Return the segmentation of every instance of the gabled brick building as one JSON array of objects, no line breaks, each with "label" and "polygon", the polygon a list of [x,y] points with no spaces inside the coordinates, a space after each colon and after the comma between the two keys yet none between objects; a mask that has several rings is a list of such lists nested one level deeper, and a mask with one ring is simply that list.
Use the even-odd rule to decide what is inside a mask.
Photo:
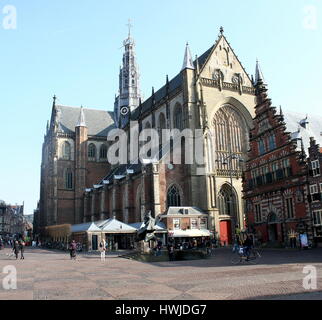
[{"label": "gabled brick building", "polygon": [[257,63],[256,78],[256,90],[257,104],[255,108],[256,115],[253,121],[253,128],[250,135],[250,144],[249,159],[246,164],[246,170],[244,178],[244,198],[246,202],[246,218],[248,229],[256,232],[258,238],[265,242],[279,243],[289,245],[292,239],[297,239],[298,234],[305,232],[312,238],[311,218],[309,213],[308,192],[308,173],[303,141],[299,149],[298,141],[287,130],[282,111],[278,114],[267,94],[267,86]]},{"label": "gabled brick building", "polygon": [[322,164],[322,149],[319,144],[317,144],[313,137],[310,139],[309,156],[309,184],[310,192],[309,196],[310,208],[311,215],[313,227],[313,239],[315,243],[321,245],[322,243],[322,196],[322,176],[321,172]]}]

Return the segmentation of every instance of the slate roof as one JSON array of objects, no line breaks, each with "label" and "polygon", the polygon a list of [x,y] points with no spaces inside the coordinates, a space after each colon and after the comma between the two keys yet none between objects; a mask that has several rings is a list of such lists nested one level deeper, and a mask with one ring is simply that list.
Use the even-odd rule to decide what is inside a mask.
[{"label": "slate roof", "polygon": [[[150,111],[153,107],[153,99],[155,103],[157,103],[166,97],[167,93],[170,94],[177,89],[181,87],[183,78],[182,79],[182,74],[180,71],[174,78],[169,81],[169,83],[164,85],[159,90],[155,92],[154,96],[155,97],[151,96],[142,103],[139,107],[135,109],[131,115],[131,120],[139,120],[140,115]],[[200,70],[203,67],[216,44],[213,45],[197,59],[193,61],[194,66],[196,67],[198,59]],[[167,84],[168,86],[168,93],[167,90]]]},{"label": "slate roof", "polygon": [[[104,110],[87,109],[83,109],[86,125],[88,129],[88,135],[93,136],[107,136],[108,132],[115,127],[113,116],[113,112],[104,111]],[[75,132],[75,128],[78,123],[81,108],[77,107],[73,107],[57,105],[56,106],[58,113],[57,115],[58,119],[58,130],[63,133],[71,134]]]},{"label": "slate roof", "polygon": [[[310,145],[310,137],[313,137],[316,141],[316,143],[322,145],[322,116],[301,114],[302,113],[288,112],[284,112],[284,121],[286,124],[286,131],[291,133],[291,135],[294,140],[298,139],[302,138],[306,154],[308,155],[308,149]],[[305,119],[307,123],[306,128],[303,127],[299,124]],[[301,148],[301,142],[298,140],[298,150],[302,149]]]},{"label": "slate roof", "polygon": [[208,215],[200,209],[196,207],[187,207],[182,206],[178,207],[169,207],[167,212],[164,214],[168,216],[175,215]]},{"label": "slate roof", "polygon": [[137,230],[133,227],[114,218],[112,218],[107,220],[98,222],[96,224],[98,228],[102,231],[113,233],[136,233]]},{"label": "slate roof", "polygon": [[71,228],[71,232],[73,233],[89,231],[94,232],[100,232],[101,230],[101,229],[97,227],[95,223],[91,222],[87,223],[85,223],[76,225],[72,225]]}]

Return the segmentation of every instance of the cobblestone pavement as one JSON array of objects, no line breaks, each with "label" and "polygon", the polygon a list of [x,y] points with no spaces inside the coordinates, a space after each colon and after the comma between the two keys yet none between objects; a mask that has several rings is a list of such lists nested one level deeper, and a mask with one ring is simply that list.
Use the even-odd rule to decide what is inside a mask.
[{"label": "cobblestone pavement", "polygon": [[[275,299],[322,299],[322,249],[317,249],[304,251],[286,250],[265,250],[262,258],[257,265],[241,265],[235,266],[230,263],[231,253],[229,249],[218,249],[213,258],[202,260],[150,263],[144,263],[121,258],[116,255],[109,255],[105,262],[100,261],[99,255],[79,255],[76,261],[71,261],[67,253],[31,248],[27,248],[25,254],[25,260],[16,260],[7,256],[9,249],[0,250],[0,300],[15,300],[32,299],[36,300],[101,299],[127,299],[179,300],[194,299],[198,300]],[[305,265],[314,265],[317,269],[317,291],[306,291],[303,287],[303,279],[306,275],[302,271]],[[14,265],[17,270],[17,289],[9,291],[2,289],[3,279],[8,275],[3,272],[3,268],[8,265]]]}]

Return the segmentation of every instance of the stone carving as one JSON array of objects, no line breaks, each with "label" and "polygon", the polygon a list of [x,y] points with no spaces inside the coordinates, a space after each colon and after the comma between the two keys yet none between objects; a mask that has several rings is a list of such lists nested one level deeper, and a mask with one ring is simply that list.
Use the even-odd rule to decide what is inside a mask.
[{"label": "stone carving", "polygon": [[144,225],[137,231],[138,241],[142,241],[148,242],[152,240],[156,240],[155,231],[155,227],[157,223],[156,219],[153,218],[151,214],[151,211],[147,212],[146,212],[144,216]]}]

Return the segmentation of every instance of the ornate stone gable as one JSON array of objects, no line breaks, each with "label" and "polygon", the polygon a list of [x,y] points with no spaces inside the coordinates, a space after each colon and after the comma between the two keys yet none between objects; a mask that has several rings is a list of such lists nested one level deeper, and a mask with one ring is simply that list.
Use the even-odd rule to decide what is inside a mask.
[{"label": "ornate stone gable", "polygon": [[243,86],[252,88],[253,86],[252,82],[249,76],[246,72],[244,68],[225,37],[226,36],[221,35],[217,41],[212,51],[203,67],[201,71],[201,77],[218,81],[218,80],[222,79],[223,82],[232,84],[237,85],[239,84]]}]

